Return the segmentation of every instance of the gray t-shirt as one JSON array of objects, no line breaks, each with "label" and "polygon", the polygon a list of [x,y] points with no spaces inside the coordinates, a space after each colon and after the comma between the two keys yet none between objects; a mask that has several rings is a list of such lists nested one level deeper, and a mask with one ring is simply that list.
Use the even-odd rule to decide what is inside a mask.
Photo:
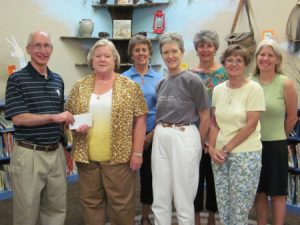
[{"label": "gray t-shirt", "polygon": [[189,71],[183,71],[177,75],[167,76],[159,82],[156,89],[157,97],[157,101],[156,108],[157,106],[156,119],[157,123],[161,122],[174,124],[175,123],[180,123],[187,124],[196,122],[199,118],[198,115],[198,111],[210,108],[209,100],[207,91],[201,79],[195,74]]}]

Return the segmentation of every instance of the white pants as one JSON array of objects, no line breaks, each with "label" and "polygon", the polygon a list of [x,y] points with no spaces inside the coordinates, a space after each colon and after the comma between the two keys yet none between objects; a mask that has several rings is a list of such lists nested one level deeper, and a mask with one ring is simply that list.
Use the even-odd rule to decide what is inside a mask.
[{"label": "white pants", "polygon": [[194,204],[193,204],[197,191],[199,175],[199,165],[202,153],[201,148],[201,143],[199,131],[195,125],[185,126],[183,130],[177,127],[164,127],[161,125],[157,125],[155,129],[152,152],[153,193],[154,201],[152,207],[155,217],[155,225],[171,225],[172,209],[172,197],[174,197],[174,203],[177,213],[178,225],[194,225]]}]

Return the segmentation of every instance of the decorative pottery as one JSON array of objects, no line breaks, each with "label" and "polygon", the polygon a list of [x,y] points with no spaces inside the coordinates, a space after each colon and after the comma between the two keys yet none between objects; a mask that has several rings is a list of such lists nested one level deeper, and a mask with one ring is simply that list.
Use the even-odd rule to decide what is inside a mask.
[{"label": "decorative pottery", "polygon": [[107,39],[109,37],[109,33],[107,32],[100,32],[99,31],[98,36],[100,39],[103,38]]},{"label": "decorative pottery", "polygon": [[79,36],[82,37],[91,37],[91,36],[93,32],[94,26],[94,22],[90,19],[82,19],[79,23]]}]

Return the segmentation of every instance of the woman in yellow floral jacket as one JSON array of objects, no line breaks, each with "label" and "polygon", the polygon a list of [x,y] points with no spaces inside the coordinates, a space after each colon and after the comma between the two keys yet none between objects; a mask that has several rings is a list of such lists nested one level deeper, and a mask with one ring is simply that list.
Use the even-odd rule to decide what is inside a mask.
[{"label": "woman in yellow floral jacket", "polygon": [[120,75],[114,72],[115,68],[118,68],[120,61],[120,57],[113,43],[105,39],[96,42],[89,52],[87,57],[90,68],[93,70],[93,75],[89,75],[77,82],[73,87],[66,103],[66,110],[70,111],[73,115],[91,112],[93,120],[93,126],[82,125],[73,132],[73,143],[72,150],[74,159],[78,168],[80,189],[80,199],[84,209],[84,213],[85,223],[91,225],[104,225],[106,221],[106,206],[109,201],[110,221],[112,225],[134,225],[135,201],[135,170],[140,168],[142,161],[143,144],[146,130],[146,120],[147,106],[142,92],[137,84],[127,78]]}]

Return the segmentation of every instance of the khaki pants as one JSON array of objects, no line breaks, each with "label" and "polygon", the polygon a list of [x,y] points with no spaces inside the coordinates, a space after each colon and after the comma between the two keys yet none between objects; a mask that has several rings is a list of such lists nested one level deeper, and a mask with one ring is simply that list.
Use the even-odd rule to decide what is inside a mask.
[{"label": "khaki pants", "polygon": [[13,196],[13,225],[35,225],[39,214],[42,225],[63,225],[65,220],[66,212],[66,176],[65,172],[66,168],[66,164],[64,152],[61,146],[55,151],[51,152],[46,152],[29,149],[15,145],[15,149],[12,154],[10,165],[12,174]]},{"label": "khaki pants", "polygon": [[89,164],[81,163],[76,163],[79,175],[80,193],[80,199],[84,209],[84,213],[85,225],[104,225],[106,221],[106,208],[108,208],[108,214],[111,225],[134,225],[135,207],[136,173],[131,170],[128,163],[124,164],[110,165],[107,163],[90,162]]}]

